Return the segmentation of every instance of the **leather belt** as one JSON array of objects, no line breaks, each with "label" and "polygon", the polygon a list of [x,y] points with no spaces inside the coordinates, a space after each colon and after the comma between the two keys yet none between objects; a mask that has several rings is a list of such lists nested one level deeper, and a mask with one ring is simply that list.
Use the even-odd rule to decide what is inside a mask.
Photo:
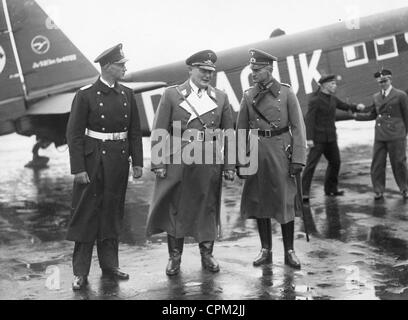
[{"label": "leather belt", "polygon": [[[190,139],[182,138],[182,141],[189,141],[187,142],[197,141],[201,142],[206,141],[213,141],[220,135],[218,134],[207,134],[207,136],[205,131],[203,131],[197,130],[194,136],[192,135],[191,134]],[[194,137],[191,137],[192,136]]]},{"label": "leather belt", "polygon": [[289,127],[287,125],[286,127],[275,130],[258,130],[258,135],[264,137],[271,137],[279,135],[289,131]]},{"label": "leather belt", "polygon": [[112,141],[118,140],[122,140],[127,138],[128,134],[128,131],[124,132],[104,133],[91,130],[87,128],[85,131],[85,135],[86,135],[93,138],[103,140],[114,140]]}]

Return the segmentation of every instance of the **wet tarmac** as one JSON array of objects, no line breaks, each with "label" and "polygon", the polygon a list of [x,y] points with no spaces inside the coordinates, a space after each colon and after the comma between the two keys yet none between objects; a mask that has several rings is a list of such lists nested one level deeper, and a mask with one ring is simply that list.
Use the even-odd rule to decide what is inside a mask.
[{"label": "wet tarmac", "polygon": [[215,275],[201,269],[198,245],[188,238],[182,260],[181,274],[170,279],[164,272],[168,257],[165,234],[145,239],[145,223],[154,180],[153,175],[146,169],[142,180],[129,182],[120,251],[120,267],[131,275],[130,281],[116,282],[102,277],[95,252],[88,287],[78,292],[71,291],[72,270],[71,265],[72,243],[64,240],[67,225],[72,191],[72,177],[69,172],[68,152],[51,147],[39,153],[51,158],[46,169],[34,169],[23,167],[31,158],[33,139],[12,135],[0,137],[0,299],[136,299],[140,300],[163,299],[238,299],[408,299],[408,202],[402,200],[392,176],[391,169],[387,170],[387,188],[384,201],[373,201],[369,172],[372,142],[369,137],[354,146],[350,133],[351,128],[344,124],[350,137],[340,141],[342,160],[340,187],[346,191],[346,196],[334,198],[324,196],[322,186],[326,162],[322,160],[316,172],[306,216],[311,242],[306,242],[302,220],[296,219],[295,250],[302,263],[302,270],[294,270],[284,265],[282,241],[279,224],[273,224],[273,265],[255,268],[251,264],[260,247],[254,220],[244,221],[239,217],[239,202],[243,182],[224,183],[222,202],[222,233],[215,246],[214,252],[222,270]]}]

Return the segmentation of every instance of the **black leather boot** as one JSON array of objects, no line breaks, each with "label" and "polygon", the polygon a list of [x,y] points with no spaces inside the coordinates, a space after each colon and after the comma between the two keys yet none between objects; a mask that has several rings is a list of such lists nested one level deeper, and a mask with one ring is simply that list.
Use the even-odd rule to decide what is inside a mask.
[{"label": "black leather boot", "polygon": [[281,224],[282,233],[284,248],[285,256],[284,260],[285,264],[290,266],[293,268],[298,269],[302,268],[300,262],[295,253],[293,244],[294,240],[294,221],[285,224]]},{"label": "black leather boot", "polygon": [[260,266],[260,265],[272,263],[272,245],[271,224],[271,220],[268,218],[263,218],[261,219],[257,219],[258,230],[261,242],[262,248],[258,255],[253,262],[253,266]]},{"label": "black leather boot", "polygon": [[199,247],[201,256],[202,267],[212,272],[218,272],[220,269],[219,265],[215,258],[214,258],[212,254],[213,250],[214,241],[205,241],[199,243]]},{"label": "black leather boot", "polygon": [[184,242],[184,238],[176,238],[170,235],[168,235],[168,242],[169,260],[166,269],[166,274],[169,276],[177,275],[179,273],[180,269],[181,259],[183,248]]}]

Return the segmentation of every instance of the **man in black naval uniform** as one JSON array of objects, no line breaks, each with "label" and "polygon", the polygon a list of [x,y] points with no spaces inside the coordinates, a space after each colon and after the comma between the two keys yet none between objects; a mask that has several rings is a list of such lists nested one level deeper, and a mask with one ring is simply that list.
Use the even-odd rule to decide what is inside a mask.
[{"label": "man in black naval uniform", "polygon": [[338,176],[340,168],[340,155],[337,140],[335,121],[336,119],[336,109],[355,112],[364,109],[364,105],[361,104],[357,105],[344,103],[334,95],[337,87],[336,78],[335,74],[330,74],[321,77],[319,80],[319,87],[310,99],[307,113],[305,119],[307,139],[307,143],[310,150],[308,154],[306,166],[303,172],[302,180],[303,194],[303,200],[308,202],[311,183],[315,169],[319,161],[322,154],[326,157],[328,164],[325,177],[324,190],[326,195],[333,196],[339,196],[344,194],[344,191],[338,189]]},{"label": "man in black naval uniform", "polygon": [[128,279],[129,275],[119,270],[118,253],[118,238],[124,211],[124,204],[129,172],[129,157],[131,158],[134,178],[140,178],[142,174],[143,159],[142,140],[139,116],[132,90],[119,84],[118,80],[122,79],[126,71],[125,60],[122,50],[122,45],[118,44],[104,52],[95,59],[95,63],[99,63],[101,67],[101,75],[95,83],[80,89],[74,98],[67,128],[67,138],[70,156],[71,172],[74,176],[72,207],[72,215],[67,234],[67,240],[75,241],[73,256],[73,268],[74,278],[72,286],[75,291],[86,285],[91,262],[94,243],[96,240],[99,263],[104,276],[124,280]]}]

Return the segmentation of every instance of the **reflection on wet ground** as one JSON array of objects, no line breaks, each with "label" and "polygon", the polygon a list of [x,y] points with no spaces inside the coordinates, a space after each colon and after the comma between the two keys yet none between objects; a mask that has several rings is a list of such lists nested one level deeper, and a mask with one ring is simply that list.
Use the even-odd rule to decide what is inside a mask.
[{"label": "reflection on wet ground", "polygon": [[[303,223],[299,218],[296,222],[296,250],[302,262],[302,270],[296,271],[284,266],[280,227],[275,223],[273,227],[273,265],[254,268],[251,263],[260,248],[255,221],[240,219],[239,202],[243,182],[224,183],[222,202],[222,233],[215,249],[215,255],[221,265],[221,272],[215,275],[201,269],[198,247],[190,238],[187,242],[182,261],[182,270],[179,276],[170,279],[163,273],[167,260],[167,248],[165,234],[145,239],[145,224],[154,181],[153,175],[146,169],[143,180],[129,182],[120,251],[121,266],[132,275],[130,281],[118,283],[101,277],[95,260],[92,266],[88,288],[74,294],[70,288],[72,243],[63,240],[69,219],[72,182],[66,153],[48,149],[46,155],[51,158],[48,169],[34,170],[24,167],[24,162],[29,157],[30,143],[25,146],[0,147],[0,166],[5,169],[0,172],[0,265],[3,272],[0,276],[0,298],[13,299],[274,299],[408,299],[408,223],[408,203],[402,200],[393,181],[391,172],[387,171],[387,184],[386,199],[375,203],[372,196],[369,173],[371,146],[350,147],[342,150],[343,162],[339,186],[346,190],[346,197],[324,197],[322,187],[325,165],[324,160],[318,167],[311,194],[310,204],[305,206],[305,220],[312,242],[306,243]],[[62,287],[58,290],[49,290],[43,285],[53,271],[60,273]]]}]

